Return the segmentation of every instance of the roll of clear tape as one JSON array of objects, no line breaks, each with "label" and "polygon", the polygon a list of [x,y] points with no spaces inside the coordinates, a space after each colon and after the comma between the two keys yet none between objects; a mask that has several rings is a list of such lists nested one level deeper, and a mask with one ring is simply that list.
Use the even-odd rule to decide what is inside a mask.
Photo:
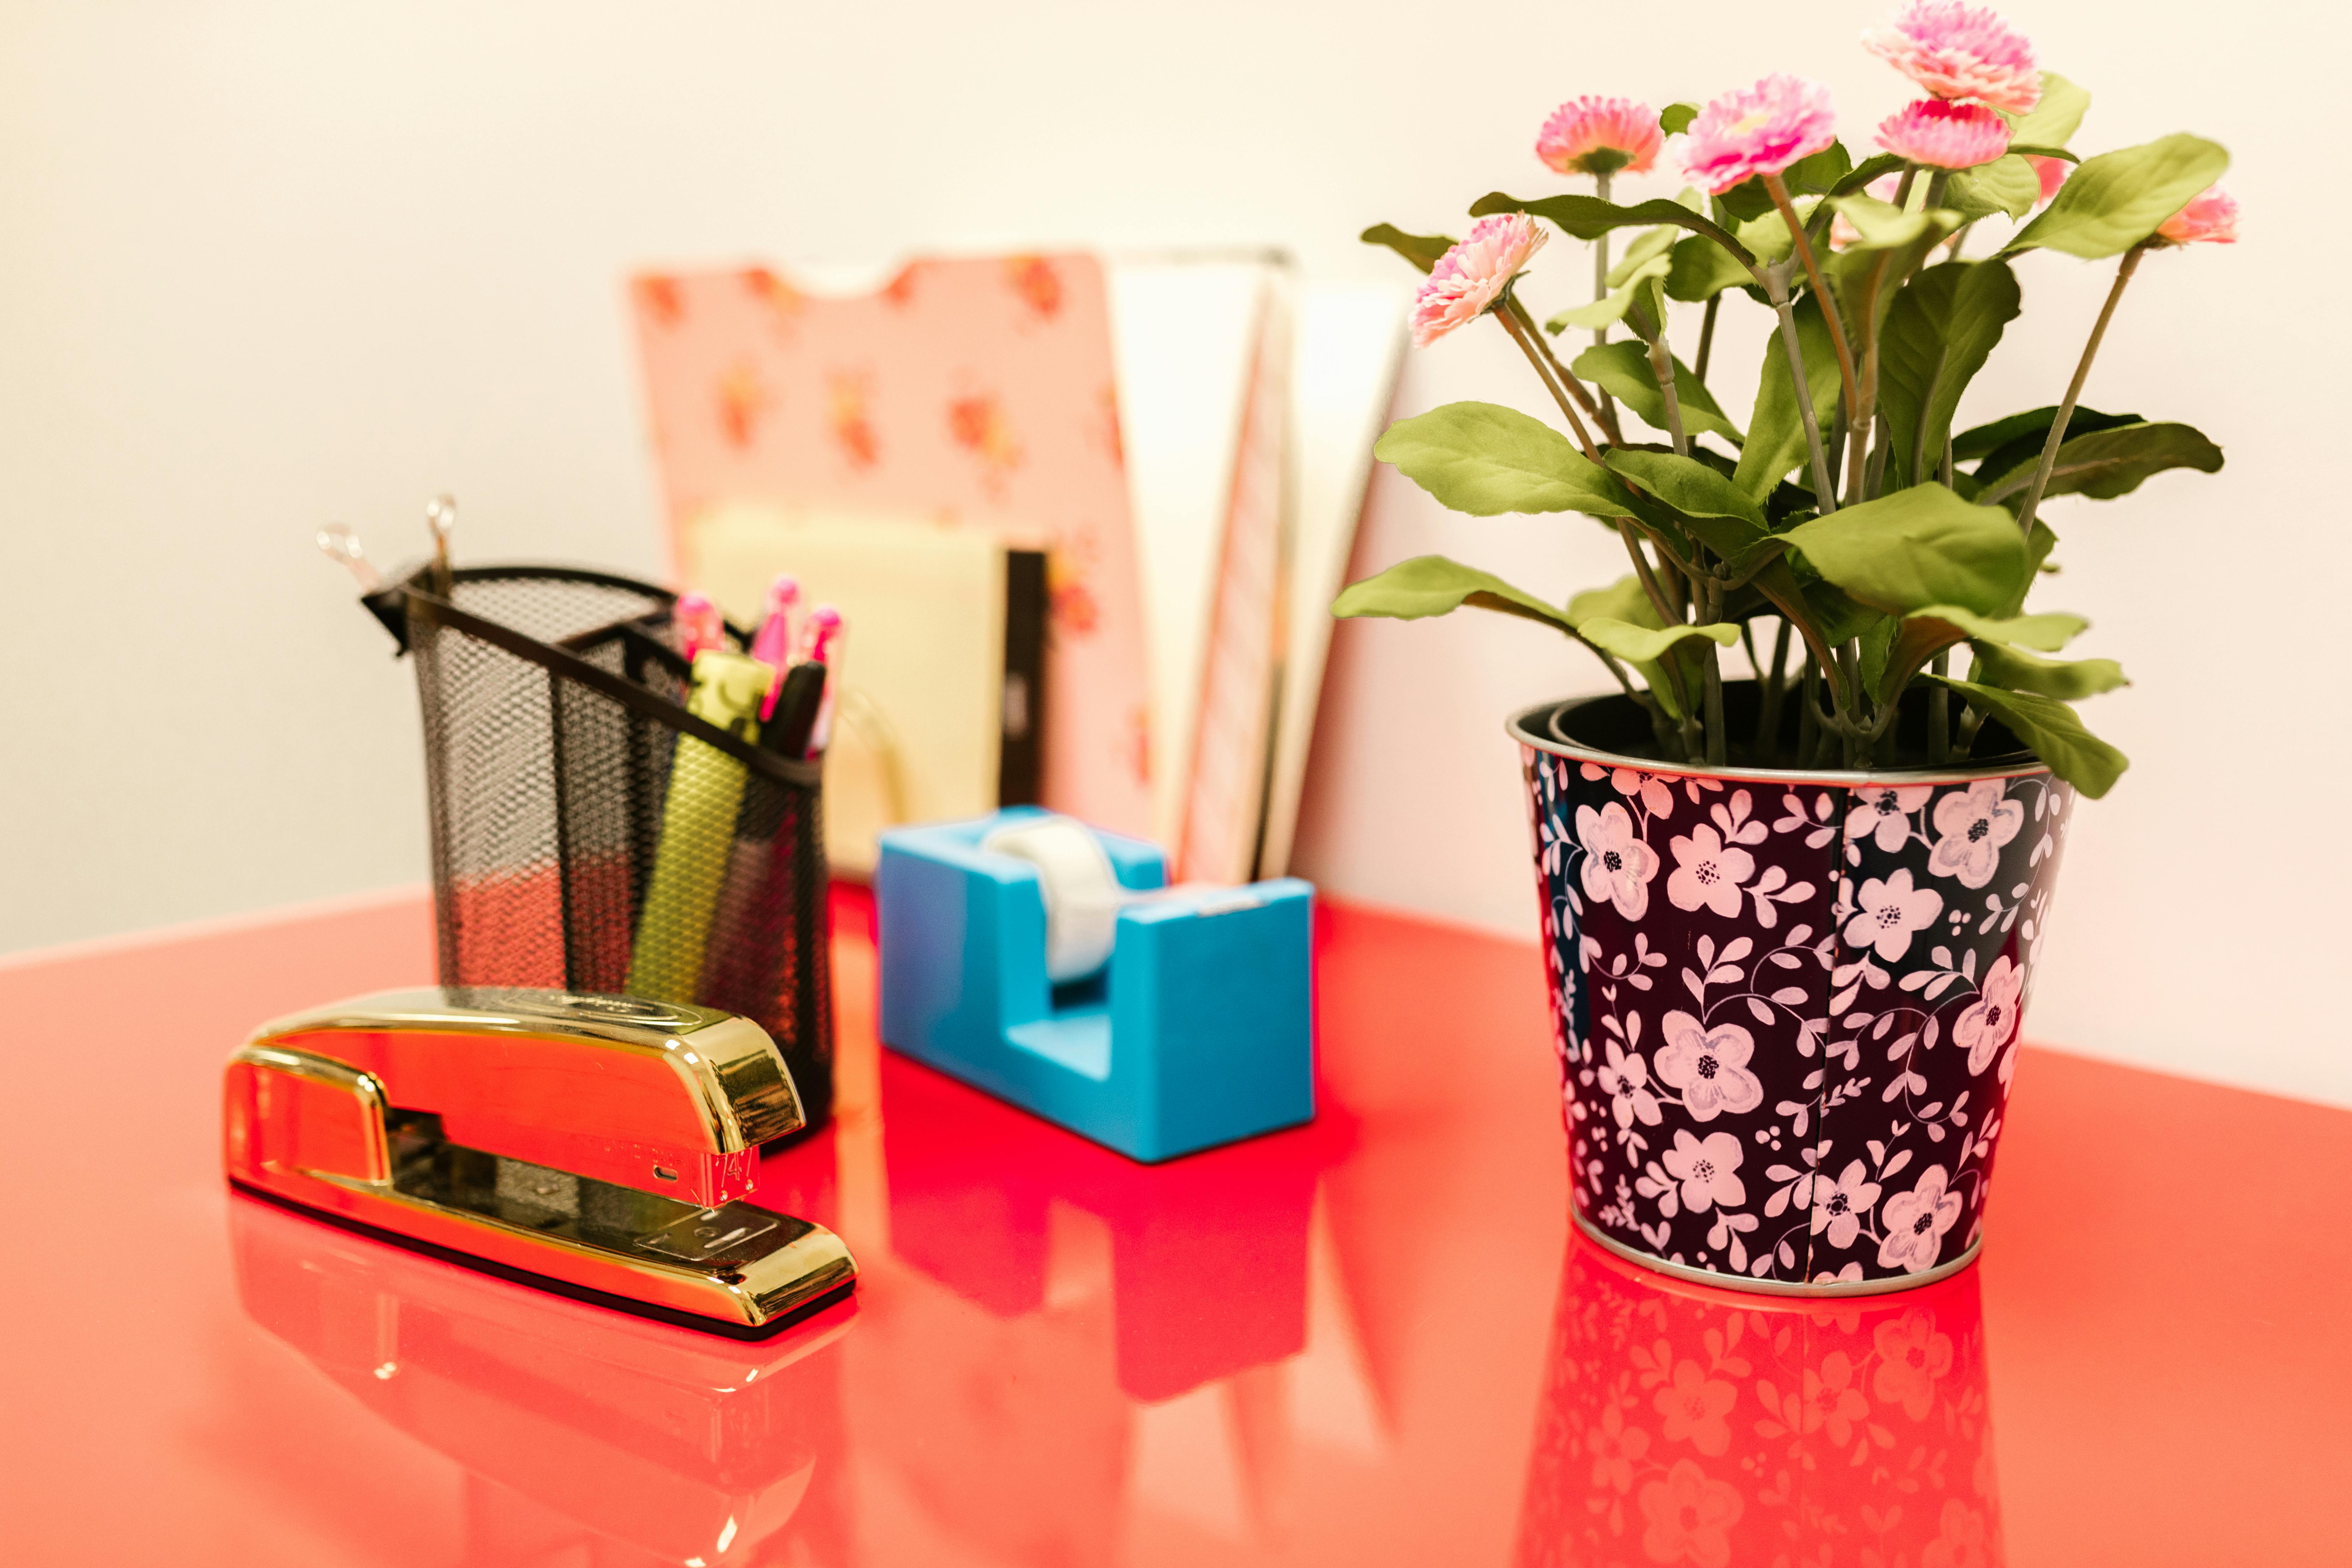
[{"label": "roll of clear tape", "polygon": [[998,827],[982,838],[981,849],[1025,860],[1037,868],[1045,915],[1045,965],[1049,980],[1056,985],[1084,980],[1099,972],[1109,962],[1115,942],[1118,913],[1128,896],[1118,881],[1108,855],[1084,824],[1067,816],[1048,816]]}]

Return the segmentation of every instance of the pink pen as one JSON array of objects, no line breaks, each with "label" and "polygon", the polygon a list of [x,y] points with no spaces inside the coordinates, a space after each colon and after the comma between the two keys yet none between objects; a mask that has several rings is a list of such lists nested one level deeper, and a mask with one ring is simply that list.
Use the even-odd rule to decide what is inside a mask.
[{"label": "pink pen", "polygon": [[696,590],[679,595],[673,607],[673,624],[679,637],[679,650],[690,665],[700,651],[710,648],[724,648],[725,634],[723,621],[717,607],[707,595]]},{"label": "pink pen", "polygon": [[772,718],[784,671],[790,660],[792,612],[801,598],[797,581],[789,574],[780,574],[773,580],[767,595],[765,617],[756,635],[751,652],[752,658],[769,666],[777,675],[762,704],[760,715],[763,724]]},{"label": "pink pen", "polygon": [[828,742],[839,674],[839,657],[846,625],[837,610],[830,605],[820,605],[812,611],[803,628],[798,661],[814,661],[825,666],[827,677],[805,756],[814,757],[823,752]]}]

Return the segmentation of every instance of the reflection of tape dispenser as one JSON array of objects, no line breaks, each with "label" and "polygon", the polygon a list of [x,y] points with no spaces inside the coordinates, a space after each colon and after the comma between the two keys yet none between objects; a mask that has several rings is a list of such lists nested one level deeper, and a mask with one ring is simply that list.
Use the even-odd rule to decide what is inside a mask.
[{"label": "reflection of tape dispenser", "polygon": [[367,996],[268,1024],[230,1059],[225,1080],[225,1162],[232,1183],[461,1261],[700,1328],[745,1337],[767,1333],[852,1289],[856,1269],[840,1239],[822,1227],[739,1201],[759,1180],[759,1144],[804,1125],[798,1092],[772,1040],[752,1021],[700,1007],[543,990],[447,988]]},{"label": "reflection of tape dispenser", "polygon": [[890,1047],[1134,1158],[1156,1162],[1312,1119],[1311,886],[1290,878],[1238,887],[1165,887],[1164,858],[1157,847],[1027,807],[977,820],[886,832],[875,882],[880,927],[881,1037]]}]

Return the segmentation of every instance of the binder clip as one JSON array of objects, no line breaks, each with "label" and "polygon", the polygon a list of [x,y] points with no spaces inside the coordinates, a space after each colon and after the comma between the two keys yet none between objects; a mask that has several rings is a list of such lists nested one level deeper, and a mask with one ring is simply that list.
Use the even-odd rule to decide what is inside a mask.
[{"label": "binder clip", "polygon": [[1140,1162],[1154,1163],[1312,1120],[1311,885],[1290,878],[1236,887],[1166,887],[1165,858],[1158,847],[1034,808],[1011,808],[982,819],[886,831],[874,883],[879,920],[880,1037],[894,1049]]}]

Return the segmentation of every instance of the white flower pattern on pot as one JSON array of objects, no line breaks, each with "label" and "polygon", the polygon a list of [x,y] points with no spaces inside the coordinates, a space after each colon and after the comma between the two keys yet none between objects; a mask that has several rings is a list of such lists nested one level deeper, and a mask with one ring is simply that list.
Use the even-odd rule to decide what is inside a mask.
[{"label": "white flower pattern on pot", "polygon": [[1955,877],[1964,888],[1981,889],[1989,884],[1999,864],[2001,848],[2016,837],[2024,823],[2025,808],[2021,803],[2006,800],[2004,781],[1982,779],[1962,792],[1948,794],[1936,804],[1932,816],[1938,837],[1929,855],[1929,868],[1937,875]]},{"label": "white flower pattern on pot", "polygon": [[1972,1076],[1982,1072],[1996,1054],[2015,1035],[2020,1019],[2019,999],[2023,979],[2022,971],[2005,954],[1997,958],[1985,974],[1977,1001],[1962,1013],[1953,1026],[1954,1043],[1969,1051],[1968,1070]]},{"label": "white flower pattern on pot", "polygon": [[1846,816],[1843,833],[1848,841],[1872,837],[1882,853],[1898,853],[1912,833],[1910,817],[1925,806],[1935,792],[1932,785],[1867,788],[1854,793],[1854,805]]},{"label": "white flower pattern on pot", "polygon": [[1868,1170],[1861,1160],[1851,1161],[1832,1186],[1824,1176],[1815,1182],[1810,1225],[1811,1236],[1826,1237],[1830,1247],[1842,1251],[1852,1247],[1859,1232],[1863,1217],[1877,1204],[1882,1187],[1867,1180]]},{"label": "white flower pattern on pot", "polygon": [[1747,1067],[1754,1049],[1753,1037],[1746,1028],[1727,1022],[1708,1030],[1697,1017],[1681,1011],[1670,1011],[1662,1021],[1664,1042],[1655,1054],[1658,1080],[1681,1092],[1684,1107],[1696,1121],[1709,1121],[1724,1111],[1741,1113],[1755,1110],[1764,1101],[1761,1082]]},{"label": "white flower pattern on pot", "polygon": [[1679,910],[1695,910],[1704,907],[1725,918],[1738,918],[1742,907],[1741,887],[1755,874],[1755,859],[1745,848],[1726,846],[1715,827],[1703,824],[1695,827],[1690,837],[1671,838],[1670,847],[1678,867],[1667,879],[1668,900]]},{"label": "white flower pattern on pot", "polygon": [[1854,948],[1873,948],[1880,959],[1892,962],[1904,958],[1910,947],[1913,934],[1931,925],[1944,910],[1943,896],[1933,889],[1915,889],[1909,868],[1898,868],[1887,879],[1864,879],[1855,896],[1857,910],[1845,927],[1844,941]]},{"label": "white flower pattern on pot", "polygon": [[1627,920],[1639,921],[1647,909],[1650,884],[1659,866],[1659,856],[1638,836],[1631,817],[1622,805],[1612,801],[1598,811],[1580,805],[1576,813],[1577,835],[1586,855],[1580,870],[1585,892],[1592,900],[1611,902]]},{"label": "white flower pattern on pot", "polygon": [[[1555,758],[1528,747],[1527,764],[1574,1196],[1580,1221],[1637,1253],[1710,1274],[1831,1285],[1912,1279],[1949,1264],[1975,1245],[2019,1047],[2016,1016],[2030,996],[2074,794],[2036,769],[2000,781],[1852,787],[1792,779],[1769,793],[1770,816],[1756,816],[1753,795],[1727,781]],[[1943,837],[1992,840],[2006,807],[2022,822],[1994,851],[1983,890],[1964,896],[1955,870],[1931,870],[1940,806]],[[1711,1195],[1703,1212],[1685,1186],[1717,1133],[1707,1171],[1720,1175],[1734,1151],[1753,1159],[1769,1185],[1748,1209],[1744,1168],[1729,1167],[1743,1203]],[[1744,852],[1727,916],[1695,870]]]},{"label": "white flower pattern on pot", "polygon": [[1942,1251],[1943,1237],[1955,1226],[1964,1206],[1960,1195],[1948,1190],[1948,1178],[1942,1164],[1928,1166],[1912,1191],[1886,1198],[1879,1215],[1883,1237],[1878,1254],[1879,1265],[1910,1273],[1922,1273],[1935,1266]]},{"label": "white flower pattern on pot", "polygon": [[1624,1052],[1613,1038],[1606,1042],[1607,1064],[1599,1069],[1598,1079],[1602,1091],[1611,1097],[1613,1113],[1620,1128],[1630,1128],[1637,1118],[1646,1125],[1656,1126],[1662,1121],[1659,1102],[1648,1086],[1646,1067],[1641,1054]]},{"label": "white flower pattern on pot", "polygon": [[1675,1134],[1675,1145],[1660,1157],[1664,1169],[1679,1184],[1683,1205],[1693,1214],[1702,1213],[1717,1205],[1735,1209],[1746,1204],[1745,1184],[1737,1173],[1745,1153],[1737,1136],[1726,1131],[1712,1132],[1703,1141],[1678,1128]]}]

